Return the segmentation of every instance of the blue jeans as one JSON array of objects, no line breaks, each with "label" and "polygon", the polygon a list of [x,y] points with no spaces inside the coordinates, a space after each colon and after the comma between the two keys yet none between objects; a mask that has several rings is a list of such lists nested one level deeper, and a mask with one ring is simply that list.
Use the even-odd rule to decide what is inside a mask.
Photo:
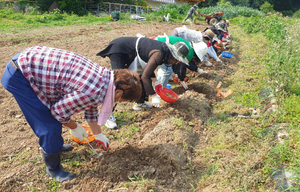
[{"label": "blue jeans", "polygon": [[[22,111],[27,121],[31,127],[35,134],[39,139],[39,144],[47,154],[54,154],[59,152],[62,147],[64,142],[62,136],[62,124],[55,119],[51,114],[50,109],[41,102],[30,85],[27,79],[23,75],[21,71],[16,71],[9,62],[6,67],[3,75],[1,79],[1,82],[4,88],[14,95],[14,97]],[[13,58],[14,60],[18,58],[19,54]]]},{"label": "blue jeans", "polygon": [[158,69],[158,75],[157,80],[160,81],[158,82],[164,86],[162,87],[166,87],[166,86],[171,76],[173,71],[172,70],[172,66],[170,65],[162,64],[160,67],[160,69]]}]

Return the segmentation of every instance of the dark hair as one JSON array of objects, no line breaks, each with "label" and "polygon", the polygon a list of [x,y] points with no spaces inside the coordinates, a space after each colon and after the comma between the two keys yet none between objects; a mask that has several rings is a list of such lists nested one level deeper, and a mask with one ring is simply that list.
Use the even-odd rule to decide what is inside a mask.
[{"label": "dark hair", "polygon": [[123,91],[121,98],[124,99],[131,101],[135,101],[140,99],[142,92],[142,86],[139,75],[138,73],[127,69],[115,69],[114,72],[114,82],[116,87],[116,91],[118,89]]},{"label": "dark hair", "polygon": [[206,40],[208,41],[211,40],[207,37],[202,37]]}]

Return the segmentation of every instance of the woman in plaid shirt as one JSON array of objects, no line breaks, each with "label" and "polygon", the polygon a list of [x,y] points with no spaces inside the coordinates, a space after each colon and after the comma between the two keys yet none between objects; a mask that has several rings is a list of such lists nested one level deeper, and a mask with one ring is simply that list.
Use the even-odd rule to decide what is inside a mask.
[{"label": "woman in plaid shirt", "polygon": [[[74,175],[68,172],[64,171],[60,163],[60,151],[65,151],[72,150],[72,146],[64,143],[62,136],[62,124],[70,128],[72,135],[82,141],[88,135],[84,128],[71,119],[71,115],[84,111],[85,117],[98,143],[103,145],[103,149],[107,150],[109,146],[109,141],[101,132],[100,125],[103,125],[109,117],[115,102],[130,101],[138,100],[141,96],[142,90],[139,75],[135,72],[126,69],[112,70],[98,65],[82,55],[59,49],[42,46],[37,46],[26,49],[15,56],[7,65],[1,81],[5,89],[12,93],[23,113],[27,121],[39,139],[46,166],[46,172],[53,178],[60,181],[65,181],[72,178]],[[97,107],[103,103],[99,118]]]}]

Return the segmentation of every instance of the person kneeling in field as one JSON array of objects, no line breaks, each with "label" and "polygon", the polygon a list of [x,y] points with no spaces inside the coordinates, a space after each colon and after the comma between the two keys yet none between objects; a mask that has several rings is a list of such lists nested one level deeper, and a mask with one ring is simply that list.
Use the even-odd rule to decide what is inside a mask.
[{"label": "person kneeling in field", "polygon": [[[212,46],[213,39],[215,35],[213,31],[209,29],[205,31],[198,31],[190,29],[189,29],[185,26],[181,27],[179,27],[174,29],[171,33],[172,36],[177,36],[182,38],[189,42],[203,42],[207,44],[208,50],[208,55],[214,59],[218,62],[222,63],[222,62],[218,57],[215,51]],[[205,62],[206,66],[212,66],[211,61],[210,63],[207,59],[207,55],[206,55],[203,60]]]},{"label": "person kneeling in field", "polygon": [[[171,65],[176,65],[181,62],[189,65],[186,58],[189,52],[189,48],[186,44],[182,42],[178,42],[172,45],[168,42],[162,42],[142,37],[122,37],[112,40],[107,47],[95,55],[99,56],[104,57],[109,57],[112,69],[116,69],[127,68],[131,70],[136,71],[141,75],[141,79],[143,87],[143,92],[142,96],[136,103],[133,107],[133,109],[138,111],[143,109],[149,109],[153,107],[153,106],[158,107],[160,106],[160,98],[157,93],[153,90],[152,82],[156,82],[156,77],[154,73],[155,69],[159,66],[165,63]],[[117,125],[114,118],[112,113],[110,119],[106,122],[106,127],[111,128],[115,128]],[[152,105],[147,104],[149,94],[152,98]]]},{"label": "person kneeling in field", "polygon": [[159,36],[154,38],[154,39],[163,42],[168,41],[171,43],[169,44],[174,44],[178,42],[182,42],[186,44],[189,48],[189,52],[186,58],[188,59],[189,65],[185,65],[184,63],[181,63],[177,65],[171,65],[165,64],[161,65],[159,69],[158,70],[158,81],[164,86],[162,87],[166,87],[168,81],[172,75],[172,73],[176,73],[180,80],[180,82],[177,78],[178,84],[179,82],[183,88],[188,89],[188,87],[185,82],[184,80],[186,76],[186,68],[190,69],[192,71],[198,72],[200,75],[204,73],[204,71],[198,67],[197,68],[196,61],[200,60],[203,61],[204,55],[207,54],[207,48],[206,44],[202,42],[196,43],[193,42],[191,43],[182,38],[175,36]]},{"label": "person kneeling in field", "polygon": [[[98,144],[102,145],[104,150],[109,149],[109,141],[102,133],[100,126],[104,124],[110,115],[115,102],[134,101],[140,98],[142,93],[142,87],[139,76],[136,72],[125,69],[114,70],[112,71],[108,68],[102,67],[83,56],[79,54],[59,49],[42,46],[37,46],[26,49],[12,58],[7,65],[1,81],[5,89],[12,93],[14,97],[21,109],[27,121],[38,138],[39,142],[46,166],[46,173],[52,177],[59,181],[65,181],[74,177],[74,175],[64,170],[60,162],[60,151],[72,151],[72,146],[64,143],[62,135],[62,125],[68,127],[73,137],[83,141],[88,135],[85,129],[69,117],[81,111],[85,111],[85,118],[89,125],[93,133]],[[97,107],[103,104],[99,117]]]}]

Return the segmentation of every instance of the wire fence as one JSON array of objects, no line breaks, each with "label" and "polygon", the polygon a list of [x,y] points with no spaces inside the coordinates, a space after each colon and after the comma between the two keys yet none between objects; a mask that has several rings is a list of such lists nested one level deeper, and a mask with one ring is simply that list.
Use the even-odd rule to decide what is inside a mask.
[{"label": "wire fence", "polygon": [[151,11],[156,9],[148,6],[141,6],[124,4],[105,2],[103,2],[104,6],[100,6],[100,4],[86,3],[85,6],[85,10],[88,11],[92,12],[98,15],[101,14],[111,14],[112,12],[116,12],[133,14],[137,14],[137,15],[149,13]]},{"label": "wire fence", "polygon": [[[97,15],[104,14],[109,14],[109,15],[113,12],[127,13],[132,14],[142,15],[150,12],[157,9],[158,8],[152,8],[148,6],[142,6],[125,4],[113,3],[107,2],[103,2],[103,4],[95,3],[92,1],[86,1],[83,6],[85,10]],[[0,3],[13,3],[16,9],[20,11],[20,6],[17,0],[0,0]],[[36,3],[36,1],[28,1],[29,4],[27,5],[22,5],[23,7],[30,6],[30,5],[32,3]]]}]

